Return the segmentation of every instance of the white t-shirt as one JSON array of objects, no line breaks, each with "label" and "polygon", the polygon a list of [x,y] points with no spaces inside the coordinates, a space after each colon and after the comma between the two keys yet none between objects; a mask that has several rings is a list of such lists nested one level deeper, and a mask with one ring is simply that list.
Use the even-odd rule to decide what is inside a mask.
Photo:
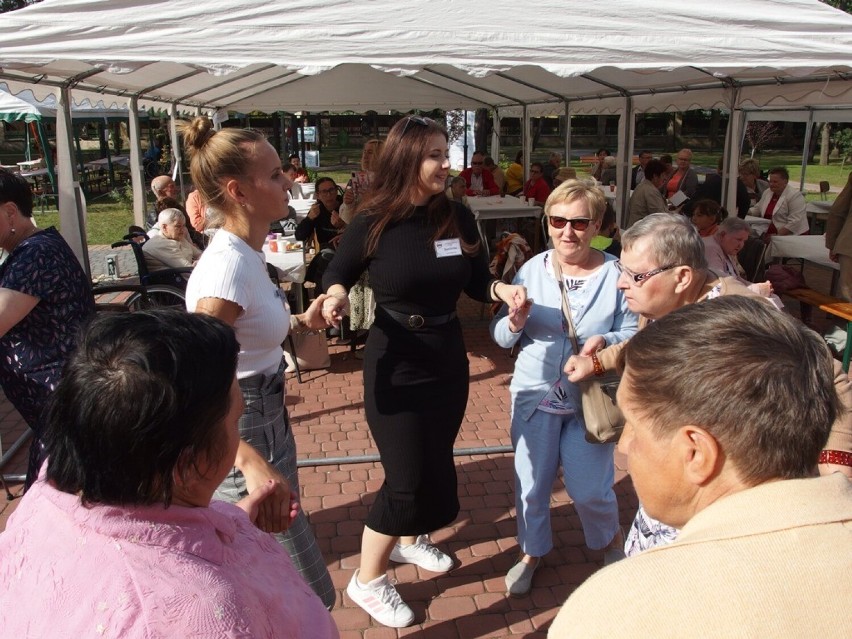
[{"label": "white t-shirt", "polygon": [[284,293],[272,283],[267,272],[264,254],[254,250],[240,238],[220,228],[202,255],[189,280],[186,293],[186,303],[188,311],[194,311],[199,301],[205,298],[217,298],[237,303],[242,310],[235,323],[236,337],[240,344],[237,378],[241,379],[258,374],[272,374],[277,371],[283,355],[281,345],[289,331],[290,311]]}]

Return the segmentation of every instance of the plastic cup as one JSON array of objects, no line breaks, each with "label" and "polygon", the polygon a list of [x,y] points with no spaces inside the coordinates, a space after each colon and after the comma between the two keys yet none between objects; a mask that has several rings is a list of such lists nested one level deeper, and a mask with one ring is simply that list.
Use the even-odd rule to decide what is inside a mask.
[{"label": "plastic cup", "polygon": [[518,198],[522,204],[526,202],[526,197],[522,195],[519,195]]},{"label": "plastic cup", "polygon": [[615,190],[615,182],[610,182],[609,184],[609,188],[611,192],[614,192]]},{"label": "plastic cup", "polygon": [[275,243],[277,247],[277,252],[285,252],[287,247],[287,241],[283,239],[276,239]]}]

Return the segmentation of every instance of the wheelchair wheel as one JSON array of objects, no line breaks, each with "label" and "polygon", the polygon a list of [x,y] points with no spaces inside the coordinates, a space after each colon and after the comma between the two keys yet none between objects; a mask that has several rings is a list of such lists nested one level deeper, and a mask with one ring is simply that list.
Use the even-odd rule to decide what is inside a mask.
[{"label": "wheelchair wheel", "polygon": [[184,291],[174,287],[163,285],[152,285],[145,287],[146,293],[135,293],[127,300],[126,304],[131,311],[150,309],[154,308],[175,307],[185,309],[185,295]]}]

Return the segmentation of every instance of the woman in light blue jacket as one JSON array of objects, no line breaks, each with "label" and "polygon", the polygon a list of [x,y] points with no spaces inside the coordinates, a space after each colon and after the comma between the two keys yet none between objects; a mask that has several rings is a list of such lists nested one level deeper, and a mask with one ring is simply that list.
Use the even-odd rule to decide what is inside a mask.
[{"label": "woman in light blue jacket", "polygon": [[580,516],[588,548],[608,550],[604,559],[617,560],[623,543],[613,485],[614,477],[613,444],[593,444],[586,442],[579,387],[567,380],[562,369],[573,351],[562,309],[560,288],[556,273],[561,272],[580,346],[591,336],[602,335],[608,345],[629,339],[638,329],[638,317],[629,311],[623,293],[617,287],[619,271],[614,257],[591,248],[590,243],[599,230],[605,207],[605,198],[599,189],[577,180],[564,181],[548,198],[544,208],[554,249],[535,256],[522,267],[513,283],[527,287],[529,304],[512,314],[504,306],[491,325],[492,338],[504,348],[520,345],[510,389],[512,402],[511,434],[515,453],[515,478],[518,533],[521,557],[505,577],[508,593],[519,597],[528,593],[540,559],[551,550],[550,499],[552,485],[561,463],[566,487]]}]

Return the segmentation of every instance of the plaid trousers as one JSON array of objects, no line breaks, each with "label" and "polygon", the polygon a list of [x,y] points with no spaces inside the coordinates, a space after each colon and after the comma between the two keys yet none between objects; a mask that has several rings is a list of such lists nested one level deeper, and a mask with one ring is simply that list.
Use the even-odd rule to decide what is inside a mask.
[{"label": "plaid trousers", "polygon": [[[300,493],[296,461],[296,447],[284,401],[283,365],[275,375],[257,375],[239,381],[245,404],[245,411],[239,422],[240,437],[252,446],[289,481],[292,492]],[[285,549],[299,572],[327,607],[331,609],[335,601],[334,587],[311,527],[304,512],[300,509],[298,516],[285,533],[275,534],[276,539]],[[234,503],[248,494],[244,475],[234,467],[214,494],[214,498]]]}]

